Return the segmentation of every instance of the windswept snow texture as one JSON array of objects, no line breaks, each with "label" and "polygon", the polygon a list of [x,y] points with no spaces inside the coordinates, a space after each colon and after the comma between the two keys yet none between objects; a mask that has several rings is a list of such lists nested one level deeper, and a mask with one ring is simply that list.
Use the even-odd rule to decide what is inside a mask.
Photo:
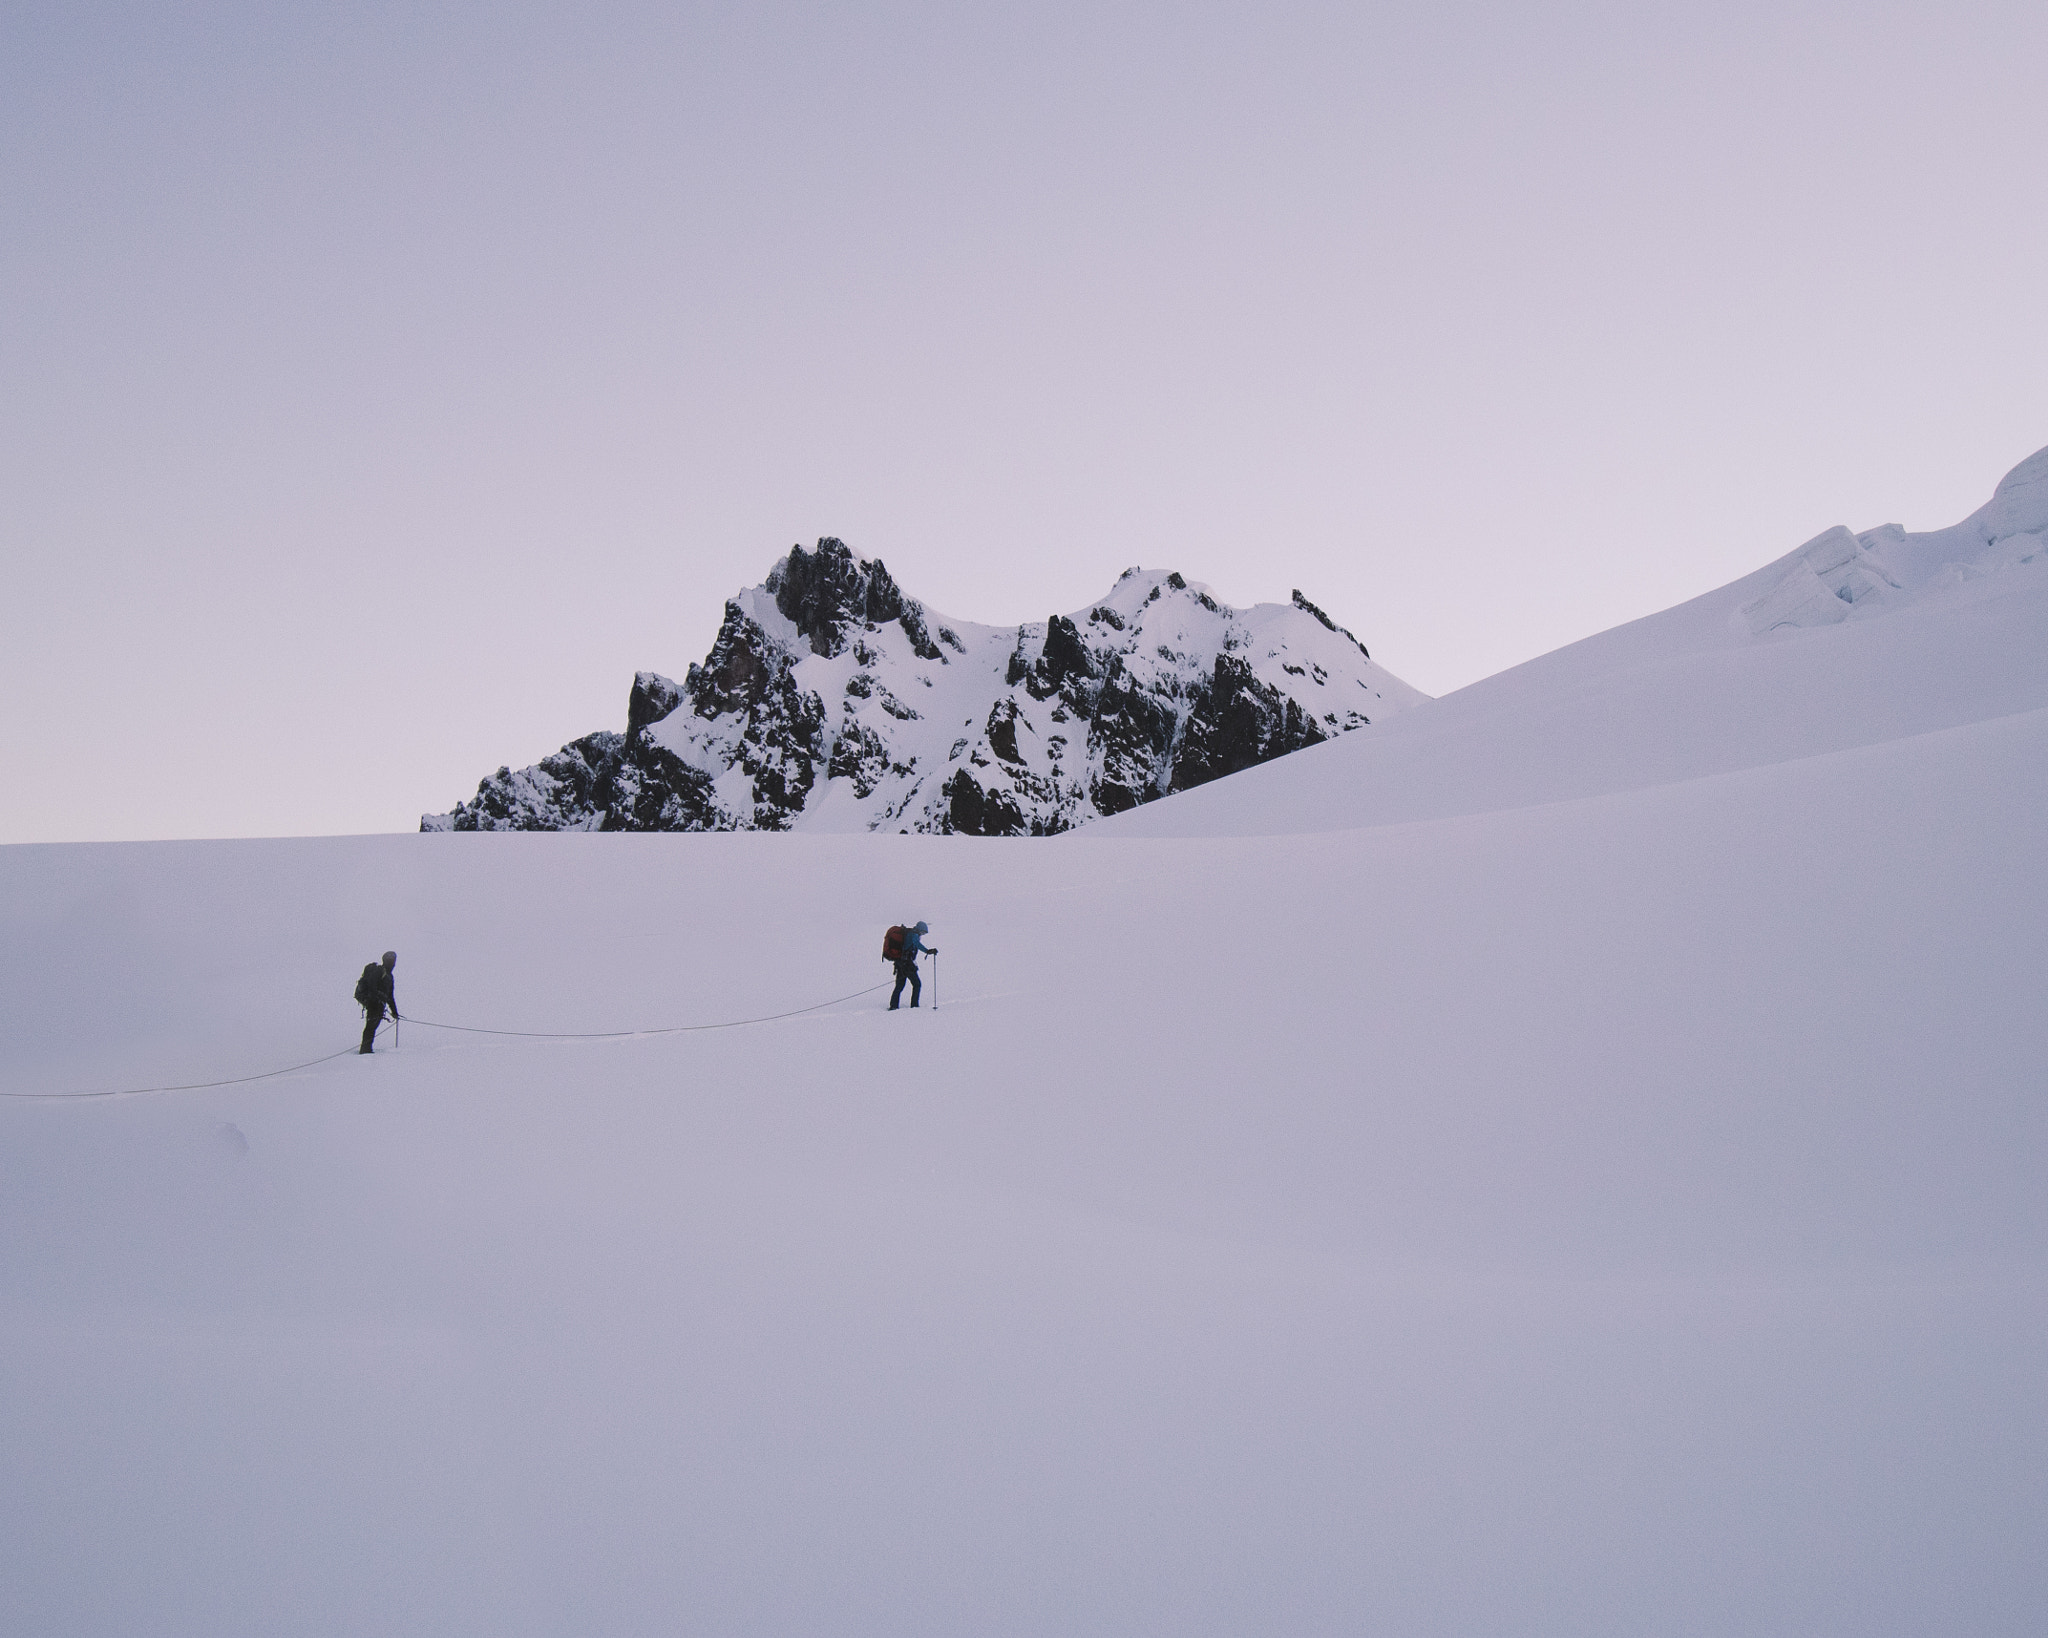
[{"label": "windswept snow texture", "polygon": [[1128,569],[1104,599],[1073,615],[1006,629],[939,617],[901,592],[885,567],[830,539],[781,559],[764,584],[731,599],[711,654],[680,685],[650,672],[635,678],[625,734],[595,733],[525,770],[502,769],[452,812],[424,818],[423,830],[782,830],[1048,836],[1366,726],[1426,698],[1372,662],[1364,645],[1296,591],[1291,604],[1232,609],[1178,574]]},{"label": "windswept snow texture", "polygon": [[[404,1044],[251,1086],[75,1104],[0,1101],[0,1575],[9,1632],[223,1638],[288,1633],[860,1635],[1486,1635],[2034,1638],[2048,1602],[2048,1008],[2048,705],[2037,693],[2048,615],[2036,565],[2021,564],[1870,617],[1755,636],[1740,622],[1772,575],[1405,715],[1396,754],[1360,734],[1049,842],[892,835],[431,836],[0,849],[0,1092],[77,1091],[241,1074],[350,1047],[361,963],[395,946]],[[760,1017],[878,983],[882,928],[921,917],[942,954],[940,1010],[886,1014],[875,992],[778,1023],[700,1033],[552,1042],[428,1029],[427,1023],[590,1032]],[[1643,771],[1587,750],[1545,785],[1524,742],[1555,752],[1574,700],[1600,731],[1660,752]],[[1174,812],[1203,816],[1209,836],[1132,835]]]}]

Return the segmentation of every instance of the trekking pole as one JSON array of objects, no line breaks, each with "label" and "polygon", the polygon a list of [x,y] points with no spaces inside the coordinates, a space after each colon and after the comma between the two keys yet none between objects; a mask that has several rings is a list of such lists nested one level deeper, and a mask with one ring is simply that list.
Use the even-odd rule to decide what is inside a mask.
[{"label": "trekking pole", "polygon": [[933,1011],[938,1010],[939,1000],[939,952],[934,949],[933,955],[934,995]]}]

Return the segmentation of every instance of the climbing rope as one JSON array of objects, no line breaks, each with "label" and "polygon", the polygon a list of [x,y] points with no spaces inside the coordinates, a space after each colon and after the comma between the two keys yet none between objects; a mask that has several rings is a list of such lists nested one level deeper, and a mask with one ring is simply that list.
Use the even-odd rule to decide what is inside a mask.
[{"label": "climbing rope", "polygon": [[[459,1032],[530,1039],[571,1040],[627,1039],[732,1028],[783,1020],[818,1011],[872,994],[888,985],[889,979],[863,990],[806,1007],[761,1017],[649,1029],[597,1032],[549,1032],[502,1030],[449,1024],[407,1016],[402,1020],[426,1027]],[[0,1092],[0,1098],[27,1101],[78,1101],[208,1089],[248,1084],[289,1075],[360,1051],[353,1045],[316,1059],[257,1074],[205,1082],[76,1093]]]},{"label": "climbing rope", "polygon": [[316,1066],[342,1056],[359,1052],[359,1047],[350,1046],[316,1059],[259,1074],[200,1083],[109,1090],[79,1093],[46,1093],[0,1092],[0,1097],[28,1101],[79,1101],[91,1099],[114,1098],[241,1085],[276,1078]]},{"label": "climbing rope", "polygon": [[421,1026],[453,1031],[529,1039],[572,1040],[623,1039],[725,1029],[782,1020],[814,1012],[874,993],[888,986],[890,979],[862,990],[806,1007],[759,1017],[690,1025],[601,1032],[549,1032],[493,1029],[442,1023],[410,1015],[403,1020]]}]

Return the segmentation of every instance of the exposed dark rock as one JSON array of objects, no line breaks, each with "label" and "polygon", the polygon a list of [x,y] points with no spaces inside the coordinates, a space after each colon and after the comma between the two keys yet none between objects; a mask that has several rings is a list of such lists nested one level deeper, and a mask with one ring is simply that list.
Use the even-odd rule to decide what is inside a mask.
[{"label": "exposed dark rock", "polygon": [[765,582],[780,612],[789,619],[817,654],[829,656],[844,651],[847,627],[867,627],[901,617],[905,601],[881,560],[859,561],[838,538],[821,538],[812,553],[796,545]]},{"label": "exposed dark rock", "polygon": [[727,602],[724,620],[705,663],[689,668],[685,688],[697,715],[706,718],[757,707],[765,699],[778,672],[787,672],[788,660],[753,620],[746,616],[736,600]]},{"label": "exposed dark rock", "polygon": [[920,658],[945,662],[945,656],[933,641],[926,627],[921,607],[911,600],[904,600],[898,620],[909,639],[914,653]]},{"label": "exposed dark rock", "polygon": [[596,802],[604,769],[625,738],[616,732],[600,731],[573,742],[532,767],[516,772],[505,766],[481,782],[472,802],[458,805],[449,828],[464,831],[497,829],[550,830],[581,828]]},{"label": "exposed dark rock", "polygon": [[1013,764],[1020,764],[1022,760],[1018,750],[1017,738],[1018,708],[1014,700],[1002,699],[991,708],[985,730],[990,747],[998,758]]},{"label": "exposed dark rock", "polygon": [[1171,790],[1184,790],[1317,742],[1326,737],[1313,719],[1305,715],[1295,701],[1260,683],[1241,659],[1219,655],[1208,691],[1186,717],[1170,784]]},{"label": "exposed dark rock", "polygon": [[864,800],[873,793],[890,764],[887,748],[878,735],[856,723],[840,733],[834,745],[827,771],[829,778],[847,778],[852,782],[856,795]]},{"label": "exposed dark rock", "polygon": [[638,733],[641,729],[667,716],[684,698],[683,690],[670,679],[652,672],[643,671],[636,674],[628,705],[627,732],[628,737]]},{"label": "exposed dark rock", "polygon": [[1124,811],[1162,793],[1161,767],[1171,756],[1176,716],[1169,702],[1134,686],[1128,673],[1118,667],[1105,682],[1095,700],[1089,731],[1090,759],[1099,763],[1100,771],[1091,785],[1090,795],[1096,807],[1105,814]]},{"label": "exposed dark rock", "polygon": [[610,831],[669,831],[710,829],[716,814],[709,776],[684,764],[673,752],[639,738],[627,741],[606,766],[598,795],[602,813],[599,828]]},{"label": "exposed dark rock", "polygon": [[946,828],[954,833],[977,836],[1014,836],[1027,833],[1028,828],[1021,811],[1013,799],[1003,793],[986,791],[963,770],[954,774],[947,784]]},{"label": "exposed dark rock", "polygon": [[1327,629],[1345,637],[1357,646],[1361,655],[1369,660],[1370,656],[1364,643],[1358,639],[1347,629],[1338,625],[1320,608],[1306,598],[1297,587],[1292,592],[1292,605],[1316,619]]},{"label": "exposed dark rock", "polygon": [[1075,677],[1089,677],[1091,670],[1087,649],[1074,622],[1066,617],[1054,616],[1049,619],[1043,651],[1037,668],[1040,676],[1054,688]]}]

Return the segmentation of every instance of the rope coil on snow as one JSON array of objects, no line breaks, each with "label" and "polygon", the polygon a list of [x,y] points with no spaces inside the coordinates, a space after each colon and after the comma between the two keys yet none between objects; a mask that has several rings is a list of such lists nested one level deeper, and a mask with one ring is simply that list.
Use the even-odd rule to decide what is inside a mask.
[{"label": "rope coil on snow", "polygon": [[[622,1039],[716,1030],[771,1022],[804,1015],[868,995],[888,986],[888,979],[863,990],[806,1007],[761,1017],[649,1029],[600,1032],[545,1032],[505,1030],[456,1025],[409,1017],[402,1021],[443,1030],[528,1039],[571,1040]],[[76,1093],[0,1092],[0,1098],[25,1101],[79,1101],[198,1090],[248,1084],[299,1072],[359,1051],[358,1047],[347,1047],[319,1058],[257,1074],[205,1082]]]}]

